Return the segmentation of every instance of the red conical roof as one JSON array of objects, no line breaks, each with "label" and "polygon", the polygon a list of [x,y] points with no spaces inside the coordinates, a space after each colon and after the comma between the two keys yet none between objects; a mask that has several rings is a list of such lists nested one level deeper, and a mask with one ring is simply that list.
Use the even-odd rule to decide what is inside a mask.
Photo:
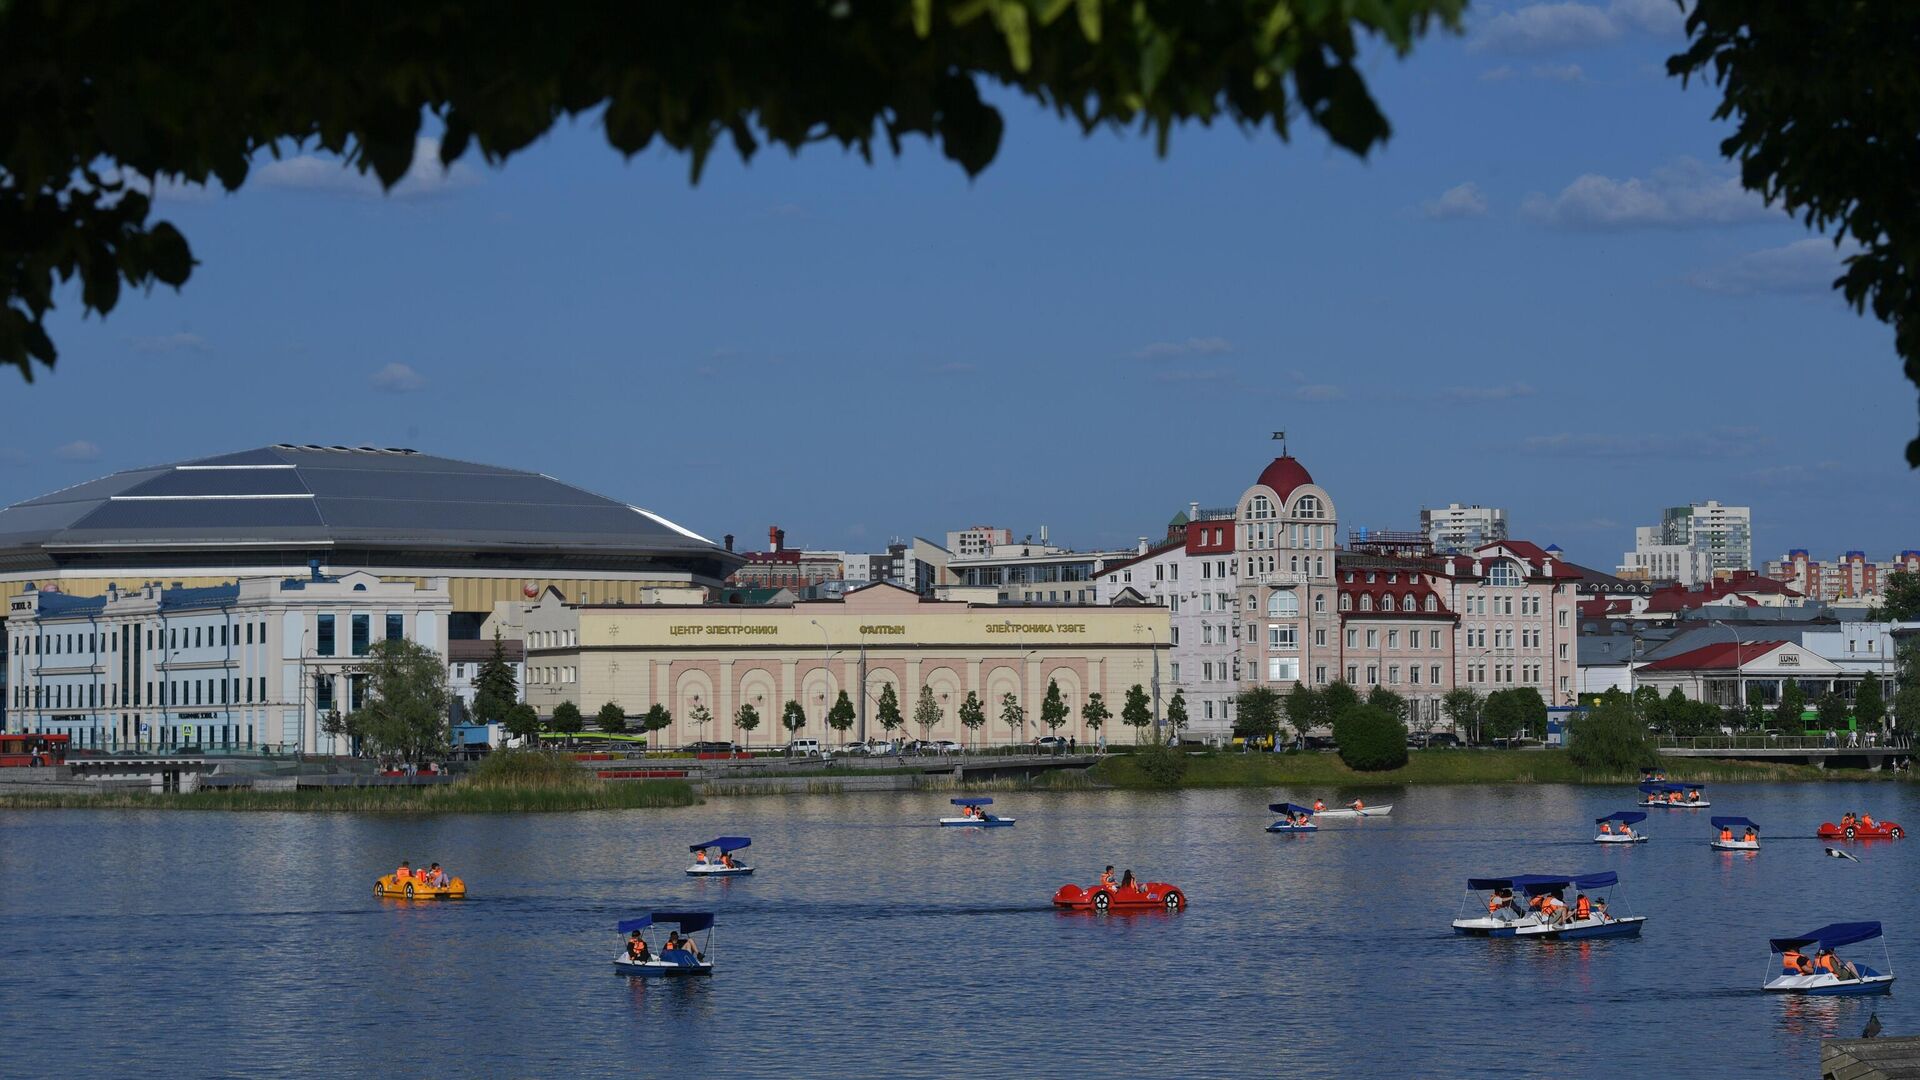
[{"label": "red conical roof", "polygon": [[1292,456],[1284,455],[1277,458],[1263,470],[1257,483],[1269,487],[1284,501],[1298,486],[1314,484],[1313,479],[1304,467]]}]

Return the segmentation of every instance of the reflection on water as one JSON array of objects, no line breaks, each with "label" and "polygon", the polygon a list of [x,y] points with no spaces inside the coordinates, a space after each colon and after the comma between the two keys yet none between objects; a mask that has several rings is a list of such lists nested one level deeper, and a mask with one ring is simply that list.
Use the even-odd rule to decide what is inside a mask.
[{"label": "reflection on water", "polygon": [[[1719,786],[1716,803],[1769,825],[1762,853],[1713,853],[1705,817],[1656,810],[1644,845],[1592,845],[1592,819],[1630,804],[1631,790],[1543,787],[1015,794],[1003,797],[1021,824],[1009,830],[938,829],[945,796],[904,794],[721,800],[685,810],[520,817],[47,813],[0,813],[0,905],[15,930],[0,937],[0,1011],[72,1037],[14,1040],[0,1069],[8,1075],[214,1074],[307,1075],[363,1072],[398,1059],[435,1061],[454,1074],[626,1076],[669,1062],[674,1075],[1023,1076],[1094,1072],[1170,1076],[1594,1075],[1679,1074],[1691,1077],[1813,1074],[1822,1035],[1855,1035],[1875,1007],[1891,1034],[1920,1031],[1901,999],[1806,999],[1762,994],[1767,938],[1846,918],[1878,918],[1893,928],[1893,970],[1915,949],[1914,842],[1851,846],[1860,863],[1825,858],[1812,828],[1844,806],[1920,821],[1920,801],[1906,785]],[[1642,938],[1552,943],[1458,939],[1447,932],[1468,875],[1618,870],[1615,911],[1651,916]],[[619,918],[670,906],[716,910],[712,978],[652,982],[612,974]],[[1062,882],[1090,883],[1108,862],[1185,889],[1190,908],[1105,917],[1053,911],[1047,900]],[[441,862],[470,882],[473,900],[432,903],[375,900],[370,882],[402,858]],[[1392,818],[1326,823],[1317,835],[1264,834],[1267,801],[1393,801]],[[720,833],[752,835],[758,873],[750,878],[688,879],[685,843]],[[74,866],[112,868],[84,890],[71,887]]]}]

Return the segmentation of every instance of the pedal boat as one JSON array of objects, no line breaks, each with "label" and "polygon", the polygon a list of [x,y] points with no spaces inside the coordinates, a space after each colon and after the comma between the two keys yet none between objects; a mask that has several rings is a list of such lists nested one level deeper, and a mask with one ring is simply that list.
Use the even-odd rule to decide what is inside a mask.
[{"label": "pedal boat", "polygon": [[1896,823],[1885,821],[1877,821],[1871,829],[1856,823],[1843,827],[1831,822],[1824,822],[1817,831],[1818,838],[1825,840],[1853,840],[1902,839],[1905,835],[1903,827]]},{"label": "pedal boat", "polygon": [[1351,806],[1331,807],[1316,812],[1315,816],[1322,819],[1339,818],[1382,817],[1390,815],[1393,808],[1392,804],[1383,804],[1376,806],[1363,806],[1357,809]]},{"label": "pedal boat", "polygon": [[1737,830],[1752,829],[1757,837],[1753,840],[1737,839],[1722,839],[1716,834],[1709,844],[1713,850],[1733,852],[1742,851],[1758,851],[1760,847],[1757,824],[1743,817],[1717,816],[1711,818],[1711,825],[1717,830]]},{"label": "pedal boat", "polygon": [[724,865],[718,857],[750,846],[750,838],[742,836],[723,836],[706,842],[689,845],[689,851],[695,853],[713,851],[705,862],[696,862],[686,870],[686,875],[698,877],[723,877],[746,876],[754,874],[754,867],[738,863],[731,866]]},{"label": "pedal boat", "polygon": [[[1634,832],[1631,826],[1646,819],[1647,813],[1636,811],[1621,811],[1596,819],[1596,826],[1603,829],[1594,836],[1594,842],[1604,844],[1629,844],[1644,843],[1649,839],[1645,834]],[[1618,829],[1611,828],[1614,823],[1618,823]]]},{"label": "pedal boat", "polygon": [[681,950],[665,953],[651,952],[647,961],[635,961],[624,952],[614,958],[613,965],[617,973],[633,977],[662,978],[712,975],[711,945],[714,916],[711,912],[675,912],[663,911],[622,921],[616,927],[621,934],[661,925],[674,926],[687,935],[705,931],[705,939],[699,943],[699,950],[704,958],[697,958],[691,953]]},{"label": "pedal boat", "polygon": [[428,886],[416,876],[403,880],[396,879],[394,875],[388,874],[377,879],[374,888],[374,895],[379,898],[412,900],[421,899],[464,899],[467,894],[467,888],[462,878],[452,877],[445,886]]},{"label": "pedal boat", "polygon": [[1184,895],[1176,886],[1161,882],[1148,882],[1125,888],[1110,889],[1099,885],[1085,888],[1072,884],[1063,885],[1053,896],[1052,903],[1057,908],[1100,913],[1163,910],[1168,913],[1178,912],[1187,904]]},{"label": "pedal boat", "polygon": [[939,825],[945,827],[1012,827],[1016,819],[1009,817],[999,817],[985,810],[984,807],[992,804],[993,799],[988,797],[951,798],[950,803],[955,806],[979,808],[980,816],[976,817],[963,814],[956,817],[942,817],[938,819]]},{"label": "pedal boat", "polygon": [[[1605,900],[1618,881],[1617,873],[1611,871],[1573,876],[1521,875],[1501,878],[1469,879],[1464,910],[1481,910],[1484,914],[1464,915],[1451,923],[1456,934],[1473,937],[1527,939],[1549,941],[1639,936],[1645,916],[1616,916],[1596,911],[1586,919],[1568,919],[1557,923],[1540,917],[1518,899],[1549,895],[1566,904],[1565,892],[1570,888],[1598,896],[1593,899]],[[1494,893],[1493,899],[1482,901],[1481,893]]]},{"label": "pedal boat", "polygon": [[[1311,821],[1314,811],[1309,807],[1284,802],[1269,805],[1269,810],[1283,815],[1282,819],[1268,826],[1265,831],[1272,833],[1310,833],[1318,831],[1318,826]],[[1303,823],[1295,820],[1304,817]]]},{"label": "pedal boat", "polygon": [[1881,938],[1886,965],[1890,972],[1890,953],[1885,946],[1880,922],[1833,923],[1797,937],[1770,939],[1769,976],[1763,984],[1764,991],[1817,996],[1855,996],[1890,993],[1895,976],[1856,962],[1853,966],[1860,977],[1851,979],[1823,971],[1810,975],[1786,974],[1781,971],[1781,962],[1773,958],[1789,950],[1803,951],[1809,948],[1835,949],[1850,944]]},{"label": "pedal boat", "polygon": [[[1689,793],[1700,793],[1704,785],[1695,784],[1649,783],[1640,784],[1639,789],[1646,797],[1638,804],[1643,807],[1676,808],[1686,809],[1711,807],[1711,802],[1702,795],[1696,799],[1686,799]],[[1683,797],[1675,802],[1666,797],[1674,793]]]}]

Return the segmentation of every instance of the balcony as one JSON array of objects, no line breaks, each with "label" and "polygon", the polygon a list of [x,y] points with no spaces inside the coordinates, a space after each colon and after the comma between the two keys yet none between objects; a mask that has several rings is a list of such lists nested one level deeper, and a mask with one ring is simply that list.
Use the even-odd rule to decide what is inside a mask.
[{"label": "balcony", "polygon": [[1260,586],[1296,586],[1309,584],[1311,579],[1308,573],[1294,571],[1273,571],[1251,575],[1252,584]]}]

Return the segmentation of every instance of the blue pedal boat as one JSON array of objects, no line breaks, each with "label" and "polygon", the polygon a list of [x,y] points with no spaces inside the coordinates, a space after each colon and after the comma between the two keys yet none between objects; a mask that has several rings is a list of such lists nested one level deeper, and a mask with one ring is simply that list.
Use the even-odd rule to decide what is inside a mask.
[{"label": "blue pedal boat", "polygon": [[1283,815],[1282,819],[1268,826],[1265,831],[1272,833],[1310,833],[1318,831],[1318,826],[1312,820],[1314,811],[1309,807],[1283,802],[1269,805],[1269,810]]}]

